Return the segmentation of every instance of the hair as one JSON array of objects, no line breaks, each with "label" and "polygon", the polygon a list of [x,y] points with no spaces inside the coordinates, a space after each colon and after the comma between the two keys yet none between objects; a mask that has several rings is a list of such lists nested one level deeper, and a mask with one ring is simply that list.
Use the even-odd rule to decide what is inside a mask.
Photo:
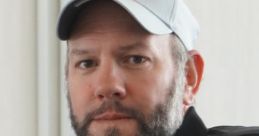
[{"label": "hair", "polygon": [[169,41],[171,46],[171,50],[172,58],[173,59],[175,64],[178,71],[180,70],[184,73],[185,73],[185,69],[187,61],[193,61],[191,56],[189,55],[187,50],[182,42],[178,36],[174,33],[171,36],[170,41]]}]

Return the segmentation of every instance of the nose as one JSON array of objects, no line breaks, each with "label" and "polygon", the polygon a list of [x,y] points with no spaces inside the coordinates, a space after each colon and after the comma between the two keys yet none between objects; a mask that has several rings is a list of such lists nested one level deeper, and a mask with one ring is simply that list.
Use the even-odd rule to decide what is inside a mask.
[{"label": "nose", "polygon": [[124,81],[121,73],[119,69],[116,65],[112,65],[110,62],[109,64],[100,66],[99,67],[97,71],[96,78],[96,86],[95,95],[98,99],[102,100],[107,99],[124,99],[126,95],[126,90],[124,85]]}]

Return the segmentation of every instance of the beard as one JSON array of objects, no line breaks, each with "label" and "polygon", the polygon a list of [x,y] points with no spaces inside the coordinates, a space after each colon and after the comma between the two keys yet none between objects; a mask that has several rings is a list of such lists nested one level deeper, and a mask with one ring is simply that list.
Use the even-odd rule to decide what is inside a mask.
[{"label": "beard", "polygon": [[[183,95],[185,79],[185,76],[180,74],[178,80],[174,80],[172,85],[168,89],[168,94],[165,103],[156,105],[153,111],[149,114],[145,116],[144,114],[133,107],[128,107],[124,105],[119,101],[115,99],[103,102],[99,108],[93,111],[86,114],[83,121],[78,122],[74,113],[71,106],[71,101],[69,93],[67,94],[70,109],[70,113],[71,123],[74,130],[77,136],[95,136],[89,132],[89,127],[95,116],[99,115],[105,112],[110,109],[112,109],[116,112],[125,114],[136,120],[137,124],[137,131],[135,136],[172,136],[182,124],[184,112],[183,109]],[[108,128],[105,132],[105,136],[124,136],[120,132],[120,130],[116,128]]]}]

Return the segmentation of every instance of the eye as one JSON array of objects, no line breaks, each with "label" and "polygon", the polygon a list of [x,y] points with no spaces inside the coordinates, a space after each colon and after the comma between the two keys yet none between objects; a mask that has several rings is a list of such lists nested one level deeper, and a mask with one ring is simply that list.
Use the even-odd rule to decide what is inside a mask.
[{"label": "eye", "polygon": [[89,59],[85,60],[83,60],[78,63],[78,67],[81,69],[87,69],[92,68],[96,66],[97,66],[97,62],[93,60]]},{"label": "eye", "polygon": [[146,60],[146,58],[142,56],[135,55],[130,57],[129,56],[129,61],[128,59],[129,63],[134,64],[140,64],[145,62]]},{"label": "eye", "polygon": [[133,55],[126,57],[126,59],[124,60],[124,64],[133,65],[140,65],[146,63],[147,60],[148,62],[148,58],[140,55]]}]

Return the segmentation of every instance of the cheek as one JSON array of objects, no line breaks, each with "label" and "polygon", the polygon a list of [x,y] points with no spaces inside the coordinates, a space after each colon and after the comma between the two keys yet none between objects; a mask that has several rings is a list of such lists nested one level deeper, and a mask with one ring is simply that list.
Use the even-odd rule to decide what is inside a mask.
[{"label": "cheek", "polygon": [[131,99],[133,99],[132,101],[136,103],[140,109],[141,110],[145,113],[149,113],[154,110],[154,109],[158,104],[162,104],[165,103],[166,98],[167,98],[170,85],[169,84],[171,80],[171,78],[160,72],[147,72],[149,73],[144,73],[129,77],[127,89]]},{"label": "cheek", "polygon": [[80,120],[82,120],[85,115],[85,114],[89,108],[89,105],[93,98],[94,98],[92,92],[93,92],[92,89],[91,85],[86,82],[87,81],[82,80],[79,78],[72,77],[68,79],[69,85],[69,91],[71,103],[71,107],[75,116]]}]

